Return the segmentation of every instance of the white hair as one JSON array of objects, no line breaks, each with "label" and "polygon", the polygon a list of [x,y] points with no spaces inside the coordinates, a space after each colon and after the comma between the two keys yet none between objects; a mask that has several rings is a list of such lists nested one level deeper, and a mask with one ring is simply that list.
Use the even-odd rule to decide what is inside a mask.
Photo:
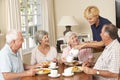
[{"label": "white hair", "polygon": [[36,43],[42,44],[40,42],[41,39],[42,41],[43,36],[48,35],[48,32],[43,30],[38,30],[40,31],[37,31],[35,35]]},{"label": "white hair", "polygon": [[18,37],[18,32],[20,31],[16,30],[11,30],[7,32],[6,37],[6,43],[10,44],[12,41],[17,39]]},{"label": "white hair", "polygon": [[67,43],[69,43],[71,36],[76,35],[77,37],[77,33],[70,31],[65,34],[65,39]]}]

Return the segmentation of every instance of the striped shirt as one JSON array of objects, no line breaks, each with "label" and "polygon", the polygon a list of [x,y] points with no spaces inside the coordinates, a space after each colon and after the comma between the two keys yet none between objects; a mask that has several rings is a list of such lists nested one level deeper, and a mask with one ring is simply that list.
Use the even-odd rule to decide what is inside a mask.
[{"label": "striped shirt", "polygon": [[[107,46],[105,48],[103,52],[98,59],[94,67],[94,69],[102,70],[106,70],[111,72],[114,73],[119,73],[120,63],[120,43],[116,40],[115,40],[112,42]],[[107,78],[100,76],[94,76],[98,79],[95,80],[117,80],[117,78]]]}]

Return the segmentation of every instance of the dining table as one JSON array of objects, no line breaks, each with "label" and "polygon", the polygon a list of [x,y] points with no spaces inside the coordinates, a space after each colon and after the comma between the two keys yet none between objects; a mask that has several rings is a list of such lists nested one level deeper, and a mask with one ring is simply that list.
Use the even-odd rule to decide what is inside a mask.
[{"label": "dining table", "polygon": [[21,80],[93,80],[93,79],[92,75],[88,74],[85,73],[81,71],[79,72],[75,72],[74,75],[70,76],[63,76],[62,74],[64,71],[64,69],[71,67],[64,64],[58,64],[58,69],[57,67],[58,73],[61,75],[58,77],[49,77],[48,74],[37,74],[34,76],[32,76],[22,77]]}]

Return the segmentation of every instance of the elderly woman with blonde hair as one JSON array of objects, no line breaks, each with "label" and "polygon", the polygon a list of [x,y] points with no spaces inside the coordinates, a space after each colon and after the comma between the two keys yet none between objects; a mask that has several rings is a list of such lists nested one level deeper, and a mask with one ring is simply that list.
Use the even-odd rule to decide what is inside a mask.
[{"label": "elderly woman with blonde hair", "polygon": [[[80,44],[78,38],[77,34],[74,32],[67,32],[65,36],[65,39],[68,45],[67,47],[63,49],[63,53],[61,58],[62,62],[66,62],[67,57],[70,56],[71,56],[71,50],[76,46]],[[80,49],[77,57],[78,57],[78,60],[84,62],[93,62],[93,54],[91,52],[91,48],[83,48],[85,49]]]},{"label": "elderly woman with blonde hair", "polygon": [[35,47],[32,51],[31,60],[31,64],[34,64],[44,62],[51,62],[52,61],[57,62],[57,51],[55,47],[51,46],[50,47],[49,41],[48,32],[47,32],[43,30],[38,30],[40,31],[36,32],[35,37],[36,41],[38,44],[39,45]]}]

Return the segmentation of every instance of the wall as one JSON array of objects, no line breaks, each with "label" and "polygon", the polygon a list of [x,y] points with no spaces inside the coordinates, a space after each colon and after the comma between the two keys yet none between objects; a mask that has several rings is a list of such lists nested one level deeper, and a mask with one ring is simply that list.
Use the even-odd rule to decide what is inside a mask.
[{"label": "wall", "polygon": [[[91,31],[88,23],[84,17],[83,16],[83,12],[85,8],[89,5],[96,5],[100,10],[100,15],[107,18],[115,24],[116,20],[115,22],[115,0],[109,0],[109,3],[108,0],[54,0],[55,17],[55,21],[56,29],[57,38],[59,38],[61,36],[63,36],[63,32],[65,29],[65,27],[63,27],[57,26],[57,24],[62,16],[66,16],[68,15],[75,16],[78,21],[80,25],[75,27],[72,27],[72,30],[79,33],[90,33],[91,35]],[[0,0],[0,11],[1,9],[0,16],[0,28],[2,31],[2,32],[6,33],[7,29],[7,22],[6,15],[7,15],[5,10],[6,10],[5,4],[6,6],[6,0]]]},{"label": "wall", "polygon": [[106,0],[54,0],[55,14],[56,26],[57,32],[56,30],[57,34],[57,38],[58,38],[62,36],[63,36],[63,32],[65,29],[65,27],[63,27],[57,26],[57,24],[62,16],[75,16],[78,21],[80,25],[75,27],[72,27],[72,31],[74,31],[80,33],[87,33],[91,34],[90,26],[89,25],[85,18],[84,19],[83,13],[85,8],[90,5],[95,5],[99,8],[100,12],[100,15],[107,18],[112,22],[113,22],[114,25],[116,21],[115,16],[115,0],[108,0],[110,1]]}]

